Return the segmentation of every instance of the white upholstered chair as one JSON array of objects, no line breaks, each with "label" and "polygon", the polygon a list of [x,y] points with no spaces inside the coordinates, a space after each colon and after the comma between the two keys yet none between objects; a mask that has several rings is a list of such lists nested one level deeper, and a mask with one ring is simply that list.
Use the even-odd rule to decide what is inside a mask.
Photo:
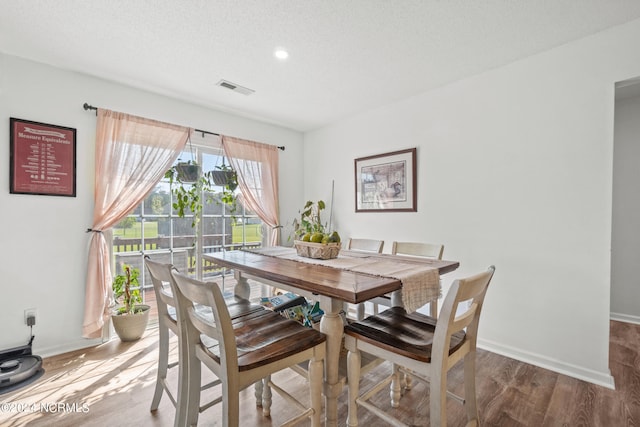
[{"label": "white upholstered chair", "polygon": [[[291,424],[310,417],[312,427],[320,425],[323,367],[325,351],[325,335],[311,328],[307,328],[272,311],[266,310],[234,320],[230,316],[218,285],[213,282],[202,282],[173,271],[179,327],[186,346],[186,359],[187,393],[179,396],[179,413],[186,418],[179,420],[179,425],[196,426],[199,413],[214,404],[222,402],[223,408],[222,426],[238,427],[239,423],[239,391],[264,378],[264,389],[262,395],[263,414],[268,415],[270,410],[271,388],[301,409],[301,413],[290,420]],[[270,374],[305,361],[309,362],[309,387],[311,404],[306,406],[280,388],[272,385]],[[222,396],[200,407],[201,370],[203,364],[216,375],[222,388]],[[211,311],[207,316],[195,306],[209,307]]]},{"label": "white upholstered chair", "polygon": [[[430,418],[432,427],[447,426],[446,397],[450,396],[465,406],[469,426],[479,425],[475,389],[475,372],[476,344],[480,315],[487,289],[495,270],[492,265],[487,271],[462,279],[455,280],[445,298],[440,317],[436,319],[419,313],[408,314],[402,307],[393,307],[377,315],[370,316],[364,320],[345,326],[345,345],[348,351],[348,427],[358,426],[357,408],[364,408],[394,426],[406,426],[398,420],[372,403],[369,399],[391,382],[391,407],[399,407],[401,392],[401,373],[430,383]],[[359,394],[361,351],[393,363],[392,375],[385,381],[380,382],[367,392]],[[460,361],[464,362],[464,399],[447,391],[447,372]]]}]

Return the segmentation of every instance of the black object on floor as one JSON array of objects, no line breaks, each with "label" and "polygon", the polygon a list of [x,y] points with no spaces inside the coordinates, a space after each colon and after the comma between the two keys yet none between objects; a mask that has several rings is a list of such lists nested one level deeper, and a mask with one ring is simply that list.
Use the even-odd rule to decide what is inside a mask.
[{"label": "black object on floor", "polygon": [[33,334],[28,344],[26,345],[0,351],[0,395],[17,389],[31,383],[40,377],[44,372],[42,365],[42,357],[32,354],[32,344],[34,337]]}]

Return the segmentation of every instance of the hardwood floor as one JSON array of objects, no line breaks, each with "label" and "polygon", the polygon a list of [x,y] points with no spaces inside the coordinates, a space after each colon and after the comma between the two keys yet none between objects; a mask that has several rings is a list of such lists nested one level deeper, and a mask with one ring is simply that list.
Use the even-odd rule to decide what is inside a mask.
[{"label": "hardwood floor", "polygon": [[[174,410],[170,401],[164,396],[156,414],[149,411],[155,383],[155,367],[157,356],[157,330],[151,328],[140,341],[127,344],[114,340],[97,347],[49,358],[44,361],[45,373],[39,380],[21,389],[0,395],[0,426],[19,426],[172,426]],[[480,350],[477,357],[477,389],[479,410],[482,426],[591,426],[598,427],[621,426],[640,426],[640,326],[611,321],[610,365],[617,389],[611,390],[485,351]],[[252,388],[242,392],[241,417],[243,426],[254,427],[276,426],[290,414],[291,407],[274,393],[271,418],[264,418],[255,406]],[[402,409],[388,409],[412,426],[428,426],[428,392],[423,384],[417,384],[402,398]],[[276,375],[275,380],[289,389],[305,393],[305,382],[297,374],[287,371]],[[447,405],[450,426],[464,426],[464,414],[460,405],[450,400]],[[201,413],[199,426],[220,426],[220,405]],[[454,392],[461,393],[461,369],[455,367],[448,378]],[[389,366],[384,364],[369,374],[363,387],[380,379],[388,372]],[[361,411],[361,425],[368,427],[385,426],[383,421]],[[345,389],[339,404],[339,419],[343,426],[347,413]],[[388,393],[382,391],[376,399],[388,407]],[[175,382],[176,368],[170,380]],[[207,392],[215,396],[216,388]],[[174,353],[177,346],[174,340]]]}]

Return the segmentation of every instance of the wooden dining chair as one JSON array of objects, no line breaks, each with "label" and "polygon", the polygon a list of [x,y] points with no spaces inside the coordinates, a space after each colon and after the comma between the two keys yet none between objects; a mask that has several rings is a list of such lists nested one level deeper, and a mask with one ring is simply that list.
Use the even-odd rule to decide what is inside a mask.
[{"label": "wooden dining chair", "polygon": [[174,406],[178,405],[177,404],[176,396],[178,391],[172,392],[167,383],[167,375],[168,369],[178,366],[178,360],[169,364],[169,348],[170,332],[177,336],[179,334],[175,309],[175,302],[171,290],[170,283],[173,279],[171,275],[172,265],[154,261],[147,255],[144,260],[153,284],[156,300],[158,316],[159,352],[155,390],[150,409],[152,411],[156,411],[158,407],[164,391]]},{"label": "wooden dining chair", "polygon": [[[431,427],[447,426],[446,407],[446,397],[450,396],[465,406],[468,425],[479,425],[475,389],[475,365],[477,336],[480,315],[486,292],[495,270],[493,265],[486,271],[467,278],[454,281],[445,299],[440,317],[436,319],[416,312],[409,314],[401,307],[393,307],[377,315],[371,316],[364,320],[345,326],[345,346],[348,351],[347,361],[348,379],[348,427],[358,426],[357,408],[364,408],[394,426],[406,426],[402,422],[371,402],[370,398],[391,383],[391,407],[398,407],[401,394],[401,373],[429,383],[430,413]],[[391,376],[361,395],[359,394],[361,351],[393,363]],[[464,364],[464,399],[447,391],[447,372],[462,359]]]},{"label": "wooden dining chair", "polygon": [[[382,253],[384,245],[384,240],[380,240],[361,238],[349,238],[347,242],[346,249],[349,250],[361,252]],[[359,320],[365,317],[365,306],[364,302],[359,304],[355,305],[355,318]],[[345,312],[353,318],[353,314],[350,315],[349,304],[345,304]]]},{"label": "wooden dining chair", "polygon": [[[172,290],[174,279],[171,272],[176,270],[172,264],[152,260],[150,256],[146,254],[144,261],[152,281],[156,300],[158,316],[159,351],[155,390],[150,410],[156,412],[164,392],[176,408],[177,401],[181,393],[186,393],[186,382],[179,381],[178,389],[172,391],[167,382],[167,374],[169,369],[179,366],[181,360],[185,360],[185,348],[181,348],[179,336],[180,332],[177,321],[176,307],[177,303]],[[232,295],[226,295],[225,302],[232,318],[238,318],[253,313],[265,310],[262,306]],[[169,348],[170,332],[178,337],[178,359],[169,364]]]},{"label": "wooden dining chair", "polygon": [[394,241],[392,244],[392,248],[391,252],[392,254],[424,257],[436,259],[442,259],[444,245],[438,244],[415,242],[404,242]]},{"label": "wooden dining chair", "polygon": [[[326,336],[312,328],[307,328],[270,310],[266,310],[234,320],[230,316],[219,286],[213,282],[202,282],[173,271],[176,287],[174,291],[177,301],[178,323],[186,346],[185,373],[187,381],[187,392],[179,396],[178,403],[180,416],[179,425],[196,426],[200,412],[220,402],[223,406],[222,426],[238,427],[239,423],[239,391],[264,378],[263,400],[263,415],[270,415],[271,388],[299,408],[302,412],[284,424],[291,425],[310,417],[312,427],[320,425],[323,370]],[[310,404],[306,406],[293,396],[271,382],[271,373],[308,361]],[[222,389],[222,395],[213,401],[201,406],[200,399],[202,364],[211,370],[217,377]],[[205,315],[197,306],[206,307],[212,311]]]},{"label": "wooden dining chair", "polygon": [[346,249],[350,250],[367,252],[382,253],[383,248],[384,244],[384,240],[379,240],[359,238],[349,238],[347,242]]},{"label": "wooden dining chair", "polygon": [[[443,255],[444,245],[440,244],[413,242],[403,242],[393,241],[391,253],[394,255],[402,255],[429,258],[441,260]],[[373,304],[373,314],[378,314],[380,305],[387,307],[391,307],[391,295],[387,294],[368,301]],[[430,315],[435,318],[437,317],[437,300],[430,302]]]}]

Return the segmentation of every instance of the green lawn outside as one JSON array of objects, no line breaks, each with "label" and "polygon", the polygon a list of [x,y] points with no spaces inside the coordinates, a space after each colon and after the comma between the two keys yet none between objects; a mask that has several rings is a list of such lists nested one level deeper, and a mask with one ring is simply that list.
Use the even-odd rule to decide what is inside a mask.
[{"label": "green lawn outside", "polygon": [[[114,228],[113,233],[114,237],[131,238],[141,238],[141,226],[142,222],[134,222],[130,228]],[[262,240],[260,224],[247,224],[245,228],[246,237],[245,242],[261,242]],[[153,221],[144,221],[145,237],[148,238],[153,238],[158,237],[158,231],[157,222]],[[234,225],[232,228],[232,243],[242,243],[242,225]]]},{"label": "green lawn outside", "polygon": [[[113,233],[114,237],[131,238],[141,238],[141,226],[142,222],[135,222],[131,227],[126,229],[120,228],[114,228]],[[157,222],[153,221],[145,221],[144,223],[145,237],[149,238],[153,238],[158,237],[158,231]]]},{"label": "green lawn outside", "polygon": [[[248,224],[244,226],[246,235],[245,242],[262,242],[262,237],[260,232],[261,230],[261,224]],[[242,225],[233,225],[232,228],[232,243],[242,243]]]}]

